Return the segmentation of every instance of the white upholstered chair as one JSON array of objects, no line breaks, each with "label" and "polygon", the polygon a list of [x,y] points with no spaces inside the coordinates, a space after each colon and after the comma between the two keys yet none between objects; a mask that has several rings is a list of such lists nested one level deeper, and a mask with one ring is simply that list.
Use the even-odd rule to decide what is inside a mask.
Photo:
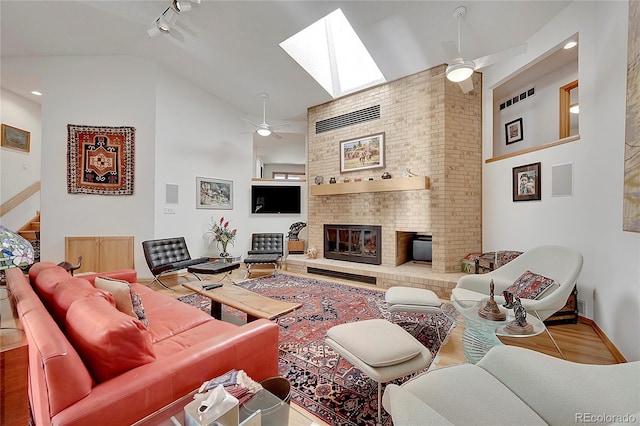
[{"label": "white upholstered chair", "polygon": [[582,268],[583,258],[581,253],[571,248],[554,245],[544,245],[529,250],[505,265],[489,273],[468,275],[461,277],[452,291],[451,300],[464,304],[464,301],[479,301],[487,298],[490,293],[490,283],[493,279],[495,298],[498,303],[503,303],[502,292],[516,281],[527,270],[552,279],[556,282],[537,299],[521,299],[522,304],[529,314],[533,314],[541,320],[545,320],[564,306],[577,281]]},{"label": "white upholstered chair", "polygon": [[[504,303],[503,291],[514,283],[521,275],[527,271],[553,279],[554,283],[536,299],[521,298],[521,302],[527,313],[532,314],[543,321],[565,306],[568,298],[577,282],[583,263],[583,255],[575,249],[554,245],[543,245],[529,250],[503,266],[485,274],[466,275],[460,278],[452,292],[451,298],[452,302],[465,306],[469,301],[480,301],[488,298],[490,293],[490,283],[493,279],[495,299],[500,304]],[[559,353],[564,357],[563,353],[547,327],[546,331]]]}]

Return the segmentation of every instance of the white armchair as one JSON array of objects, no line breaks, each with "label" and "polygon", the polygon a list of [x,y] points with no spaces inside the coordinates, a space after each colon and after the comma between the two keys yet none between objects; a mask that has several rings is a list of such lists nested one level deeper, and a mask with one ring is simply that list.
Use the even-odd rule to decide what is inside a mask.
[{"label": "white armchair", "polygon": [[498,303],[503,303],[502,292],[516,281],[527,270],[552,279],[556,282],[537,299],[521,299],[523,307],[530,313],[535,315],[541,320],[545,320],[563,307],[575,285],[583,263],[583,257],[581,253],[573,249],[565,247],[552,245],[546,245],[537,247],[527,251],[502,267],[485,274],[475,275],[466,275],[460,278],[456,286],[452,291],[451,300],[462,304],[466,301],[479,301],[487,298],[490,293],[490,281],[494,281],[494,288],[495,298]]},{"label": "white armchair", "polygon": [[476,364],[462,364],[431,370],[411,379],[400,386],[388,384],[384,392],[383,407],[391,414],[394,426],[404,426],[420,424],[529,425],[566,425],[579,423],[616,424],[634,424],[640,420],[640,361],[611,365],[595,365],[574,363],[515,346],[495,346]]}]

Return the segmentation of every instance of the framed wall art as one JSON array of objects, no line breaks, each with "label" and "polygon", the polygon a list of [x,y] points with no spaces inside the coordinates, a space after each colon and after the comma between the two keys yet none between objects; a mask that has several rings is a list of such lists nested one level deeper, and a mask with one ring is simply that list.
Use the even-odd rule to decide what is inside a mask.
[{"label": "framed wall art", "polygon": [[233,207],[233,181],[203,177],[196,177],[196,200],[198,209],[222,209],[231,210]]},{"label": "framed wall art", "polygon": [[384,151],[385,133],[379,133],[372,135],[366,136],[359,138],[340,142],[340,171],[345,172],[356,171],[368,169],[380,168],[384,167]]},{"label": "framed wall art", "polygon": [[505,128],[506,144],[508,145],[513,143],[518,142],[523,140],[523,122],[521,117],[517,119],[512,121],[505,124]]},{"label": "framed wall art", "polygon": [[541,200],[541,163],[539,162],[513,168],[513,201],[524,201]]},{"label": "framed wall art", "polygon": [[1,146],[3,147],[25,152],[30,152],[30,132],[25,130],[20,129],[6,124],[1,124]]}]

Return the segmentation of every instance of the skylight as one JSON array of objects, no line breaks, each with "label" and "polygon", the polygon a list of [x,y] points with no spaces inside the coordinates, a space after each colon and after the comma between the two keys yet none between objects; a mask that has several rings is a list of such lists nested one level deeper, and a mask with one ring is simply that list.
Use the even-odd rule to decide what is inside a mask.
[{"label": "skylight", "polygon": [[283,42],[279,45],[303,68],[334,98],[387,81],[379,69],[341,10],[338,9]]}]

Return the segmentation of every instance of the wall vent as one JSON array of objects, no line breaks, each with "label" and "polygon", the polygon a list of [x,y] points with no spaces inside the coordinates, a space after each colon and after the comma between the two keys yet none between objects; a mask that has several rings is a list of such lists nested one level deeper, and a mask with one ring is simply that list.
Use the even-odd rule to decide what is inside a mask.
[{"label": "wall vent", "polygon": [[376,105],[371,107],[370,107],[322,120],[316,122],[316,134],[357,124],[381,118],[380,117],[380,105]]}]

